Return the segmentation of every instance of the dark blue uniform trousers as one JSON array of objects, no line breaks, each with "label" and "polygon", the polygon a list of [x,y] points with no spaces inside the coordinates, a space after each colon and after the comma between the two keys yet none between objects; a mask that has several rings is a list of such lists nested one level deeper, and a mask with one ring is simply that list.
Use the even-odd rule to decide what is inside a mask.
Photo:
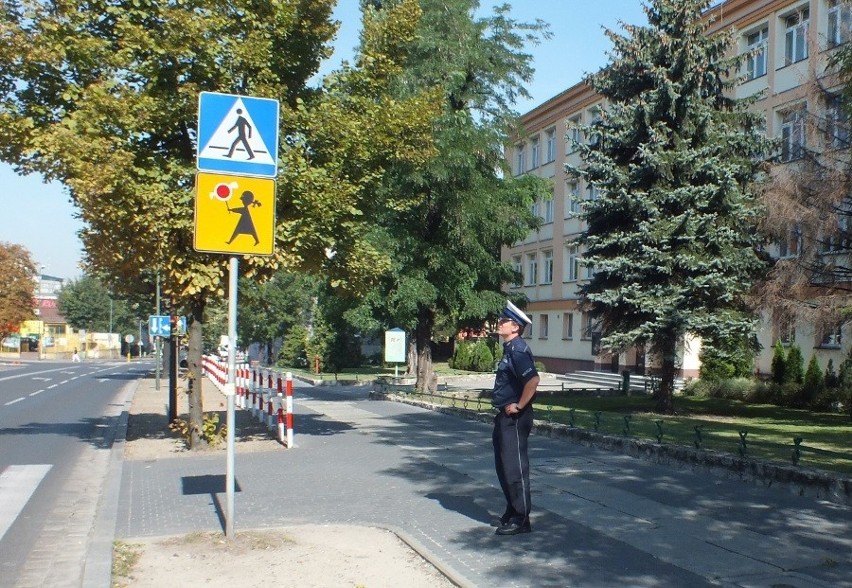
[{"label": "dark blue uniform trousers", "polygon": [[495,417],[492,437],[497,475],[508,506],[514,511],[513,522],[523,522],[528,520],[531,509],[531,502],[528,453],[527,455],[528,438],[533,424],[533,410],[531,404],[516,415],[508,416],[502,408]]}]

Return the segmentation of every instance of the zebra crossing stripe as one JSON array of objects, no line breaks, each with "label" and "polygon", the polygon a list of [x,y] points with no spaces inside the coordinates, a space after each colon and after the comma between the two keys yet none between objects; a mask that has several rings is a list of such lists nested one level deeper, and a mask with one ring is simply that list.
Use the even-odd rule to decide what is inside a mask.
[{"label": "zebra crossing stripe", "polygon": [[48,464],[40,464],[36,465],[10,465],[0,475],[0,541],[12,525],[52,466]]}]

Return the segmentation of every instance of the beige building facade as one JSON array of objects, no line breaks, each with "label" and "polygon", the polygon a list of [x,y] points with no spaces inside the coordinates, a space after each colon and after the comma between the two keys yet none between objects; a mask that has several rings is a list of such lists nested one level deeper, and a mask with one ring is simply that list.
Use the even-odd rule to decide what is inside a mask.
[{"label": "beige building facade", "polygon": [[[534,211],[543,221],[539,230],[530,233],[527,238],[502,252],[502,259],[511,263],[523,276],[522,283],[509,285],[511,291],[525,294],[530,302],[527,310],[534,323],[524,334],[548,371],[560,373],[591,369],[601,371],[632,370],[635,374],[648,372],[650,360],[641,349],[615,355],[600,352],[599,335],[590,316],[579,307],[578,287],[590,276],[581,262],[583,252],[574,242],[585,227],[578,216],[585,200],[597,198],[596,187],[566,174],[566,165],[582,167],[576,144],[587,140],[580,128],[594,121],[606,104],[584,83],[578,83],[522,116],[525,133],[508,152],[513,175],[531,174],[551,180],[553,193],[535,204]],[[805,111],[819,111],[828,119],[842,120],[838,102],[829,100],[813,105],[812,82],[819,79],[824,87],[838,84],[827,69],[827,60],[837,47],[849,41],[852,24],[852,7],[849,0],[730,0],[716,4],[707,14],[713,32],[732,28],[735,32],[735,50],[745,56],[740,79],[734,90],[738,98],[761,94],[753,107],[765,115],[767,135],[778,138],[782,165],[796,165],[808,139],[804,127]],[[757,356],[755,370],[769,374],[774,343],[779,339],[800,344],[806,361],[814,354],[824,369],[830,357],[836,367],[846,358],[852,333],[848,327],[798,324],[782,329],[767,314],[758,334],[763,351]],[[688,377],[698,375],[700,341],[688,338],[682,345],[682,374]],[[794,247],[784,244],[784,252],[775,247],[773,254],[795,255]]]}]

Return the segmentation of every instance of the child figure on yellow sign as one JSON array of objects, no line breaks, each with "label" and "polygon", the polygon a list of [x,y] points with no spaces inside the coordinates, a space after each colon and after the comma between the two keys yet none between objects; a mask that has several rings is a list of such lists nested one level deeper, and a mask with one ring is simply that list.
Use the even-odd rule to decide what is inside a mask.
[{"label": "child figure on yellow sign", "polygon": [[228,211],[241,215],[231,237],[226,243],[230,245],[238,235],[251,235],[254,239],[255,245],[259,245],[259,240],[250,212],[250,207],[259,207],[262,203],[255,201],[254,195],[251,191],[245,190],[240,197],[240,200],[244,206],[232,209],[228,205]]}]

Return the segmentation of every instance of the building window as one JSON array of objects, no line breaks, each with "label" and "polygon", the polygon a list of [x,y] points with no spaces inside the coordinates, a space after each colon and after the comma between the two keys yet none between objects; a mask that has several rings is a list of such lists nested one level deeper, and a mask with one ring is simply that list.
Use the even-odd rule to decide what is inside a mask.
[{"label": "building window", "polygon": [[553,250],[543,251],[543,270],[542,283],[547,284],[551,284],[553,280]]},{"label": "building window", "polygon": [[586,188],[588,194],[587,199],[591,201],[598,200],[600,196],[599,188],[593,183],[589,183]]},{"label": "building window", "polygon": [[827,40],[829,48],[841,45],[849,41],[851,36],[850,31],[852,28],[852,7],[847,0],[829,0],[828,5],[828,23]]},{"label": "building window", "polygon": [[546,163],[554,162],[556,158],[556,140],[555,129],[550,129],[545,133],[546,139]]},{"label": "building window", "polygon": [[566,281],[575,281],[578,279],[579,271],[579,259],[578,246],[574,245],[566,246],[566,267],[565,276],[567,277]]},{"label": "building window", "polygon": [[527,268],[526,283],[525,285],[529,286],[536,285],[537,281],[538,273],[538,269],[537,254],[533,253],[527,255]]},{"label": "building window", "polygon": [[540,145],[539,138],[535,137],[531,142],[531,169],[539,168],[540,149]]},{"label": "building window", "polygon": [[767,71],[768,26],[760,30],[746,36],[747,49],[746,70],[746,78],[749,80],[766,75]]},{"label": "building window", "polygon": [[549,315],[545,314],[540,315],[539,332],[539,338],[545,339],[548,338],[548,329]]},{"label": "building window", "polygon": [[786,17],[785,20],[786,35],[785,40],[785,66],[808,58],[808,50],[807,37],[809,21],[809,8],[803,8],[795,13]]},{"label": "building window", "polygon": [[523,144],[521,144],[516,146],[516,175],[522,174],[526,171],[525,164],[525,149]]},{"label": "building window", "polygon": [[591,340],[596,331],[597,324],[593,317],[590,313],[584,312],[582,316],[583,316],[583,328],[581,336],[582,340]]},{"label": "building window", "polygon": [[581,117],[578,115],[569,119],[568,124],[569,130],[567,151],[570,152],[575,151],[583,141],[583,136],[581,126]]},{"label": "building window", "polygon": [[820,253],[829,253],[848,252],[852,246],[852,200],[847,198],[841,203],[835,207],[834,211],[836,215],[836,231],[822,239],[820,245]]},{"label": "building window", "polygon": [[598,144],[601,138],[601,133],[593,128],[602,120],[601,110],[597,106],[589,111],[589,115],[590,121],[589,126],[592,127],[591,135],[588,139],[588,144],[593,146]]},{"label": "building window", "polygon": [[832,148],[839,149],[844,148],[849,146],[849,122],[843,107],[843,103],[840,96],[835,95],[828,98],[826,106],[826,138],[827,142]]},{"label": "building window", "polygon": [[552,196],[543,202],[544,214],[543,219],[544,223],[552,223],[554,219],[553,211],[554,209],[554,199]]},{"label": "building window", "polygon": [[804,108],[787,112],[782,115],[781,134],[781,161],[787,162],[801,158],[804,154],[805,144],[805,121],[806,113]]},{"label": "building window", "polygon": [[579,213],[582,209],[582,204],[580,196],[579,182],[575,180],[566,182],[566,193],[568,196],[570,202],[569,209],[570,213]]},{"label": "building window", "polygon": [[779,243],[779,258],[791,258],[800,256],[801,246],[801,230],[797,225],[789,233],[786,239],[782,239]]},{"label": "building window", "polygon": [[533,216],[541,218],[541,205],[540,201],[536,200],[531,206],[530,204],[530,211]]},{"label": "building window", "polygon": [[[523,281],[522,264],[521,256],[512,256],[512,268],[517,274],[520,278],[521,282]],[[520,286],[520,283],[516,283],[512,286],[516,287]]]},{"label": "building window", "polygon": [[795,329],[795,324],[790,318],[785,318],[778,322],[778,337],[783,345],[788,346],[796,342]]},{"label": "building window", "polygon": [[821,347],[839,348],[842,344],[842,324],[839,323],[835,324],[829,324],[824,326],[822,330]]},{"label": "building window", "polygon": [[572,312],[567,312],[563,315],[562,332],[562,338],[565,340],[569,340],[573,339],[573,321],[574,317]]}]

